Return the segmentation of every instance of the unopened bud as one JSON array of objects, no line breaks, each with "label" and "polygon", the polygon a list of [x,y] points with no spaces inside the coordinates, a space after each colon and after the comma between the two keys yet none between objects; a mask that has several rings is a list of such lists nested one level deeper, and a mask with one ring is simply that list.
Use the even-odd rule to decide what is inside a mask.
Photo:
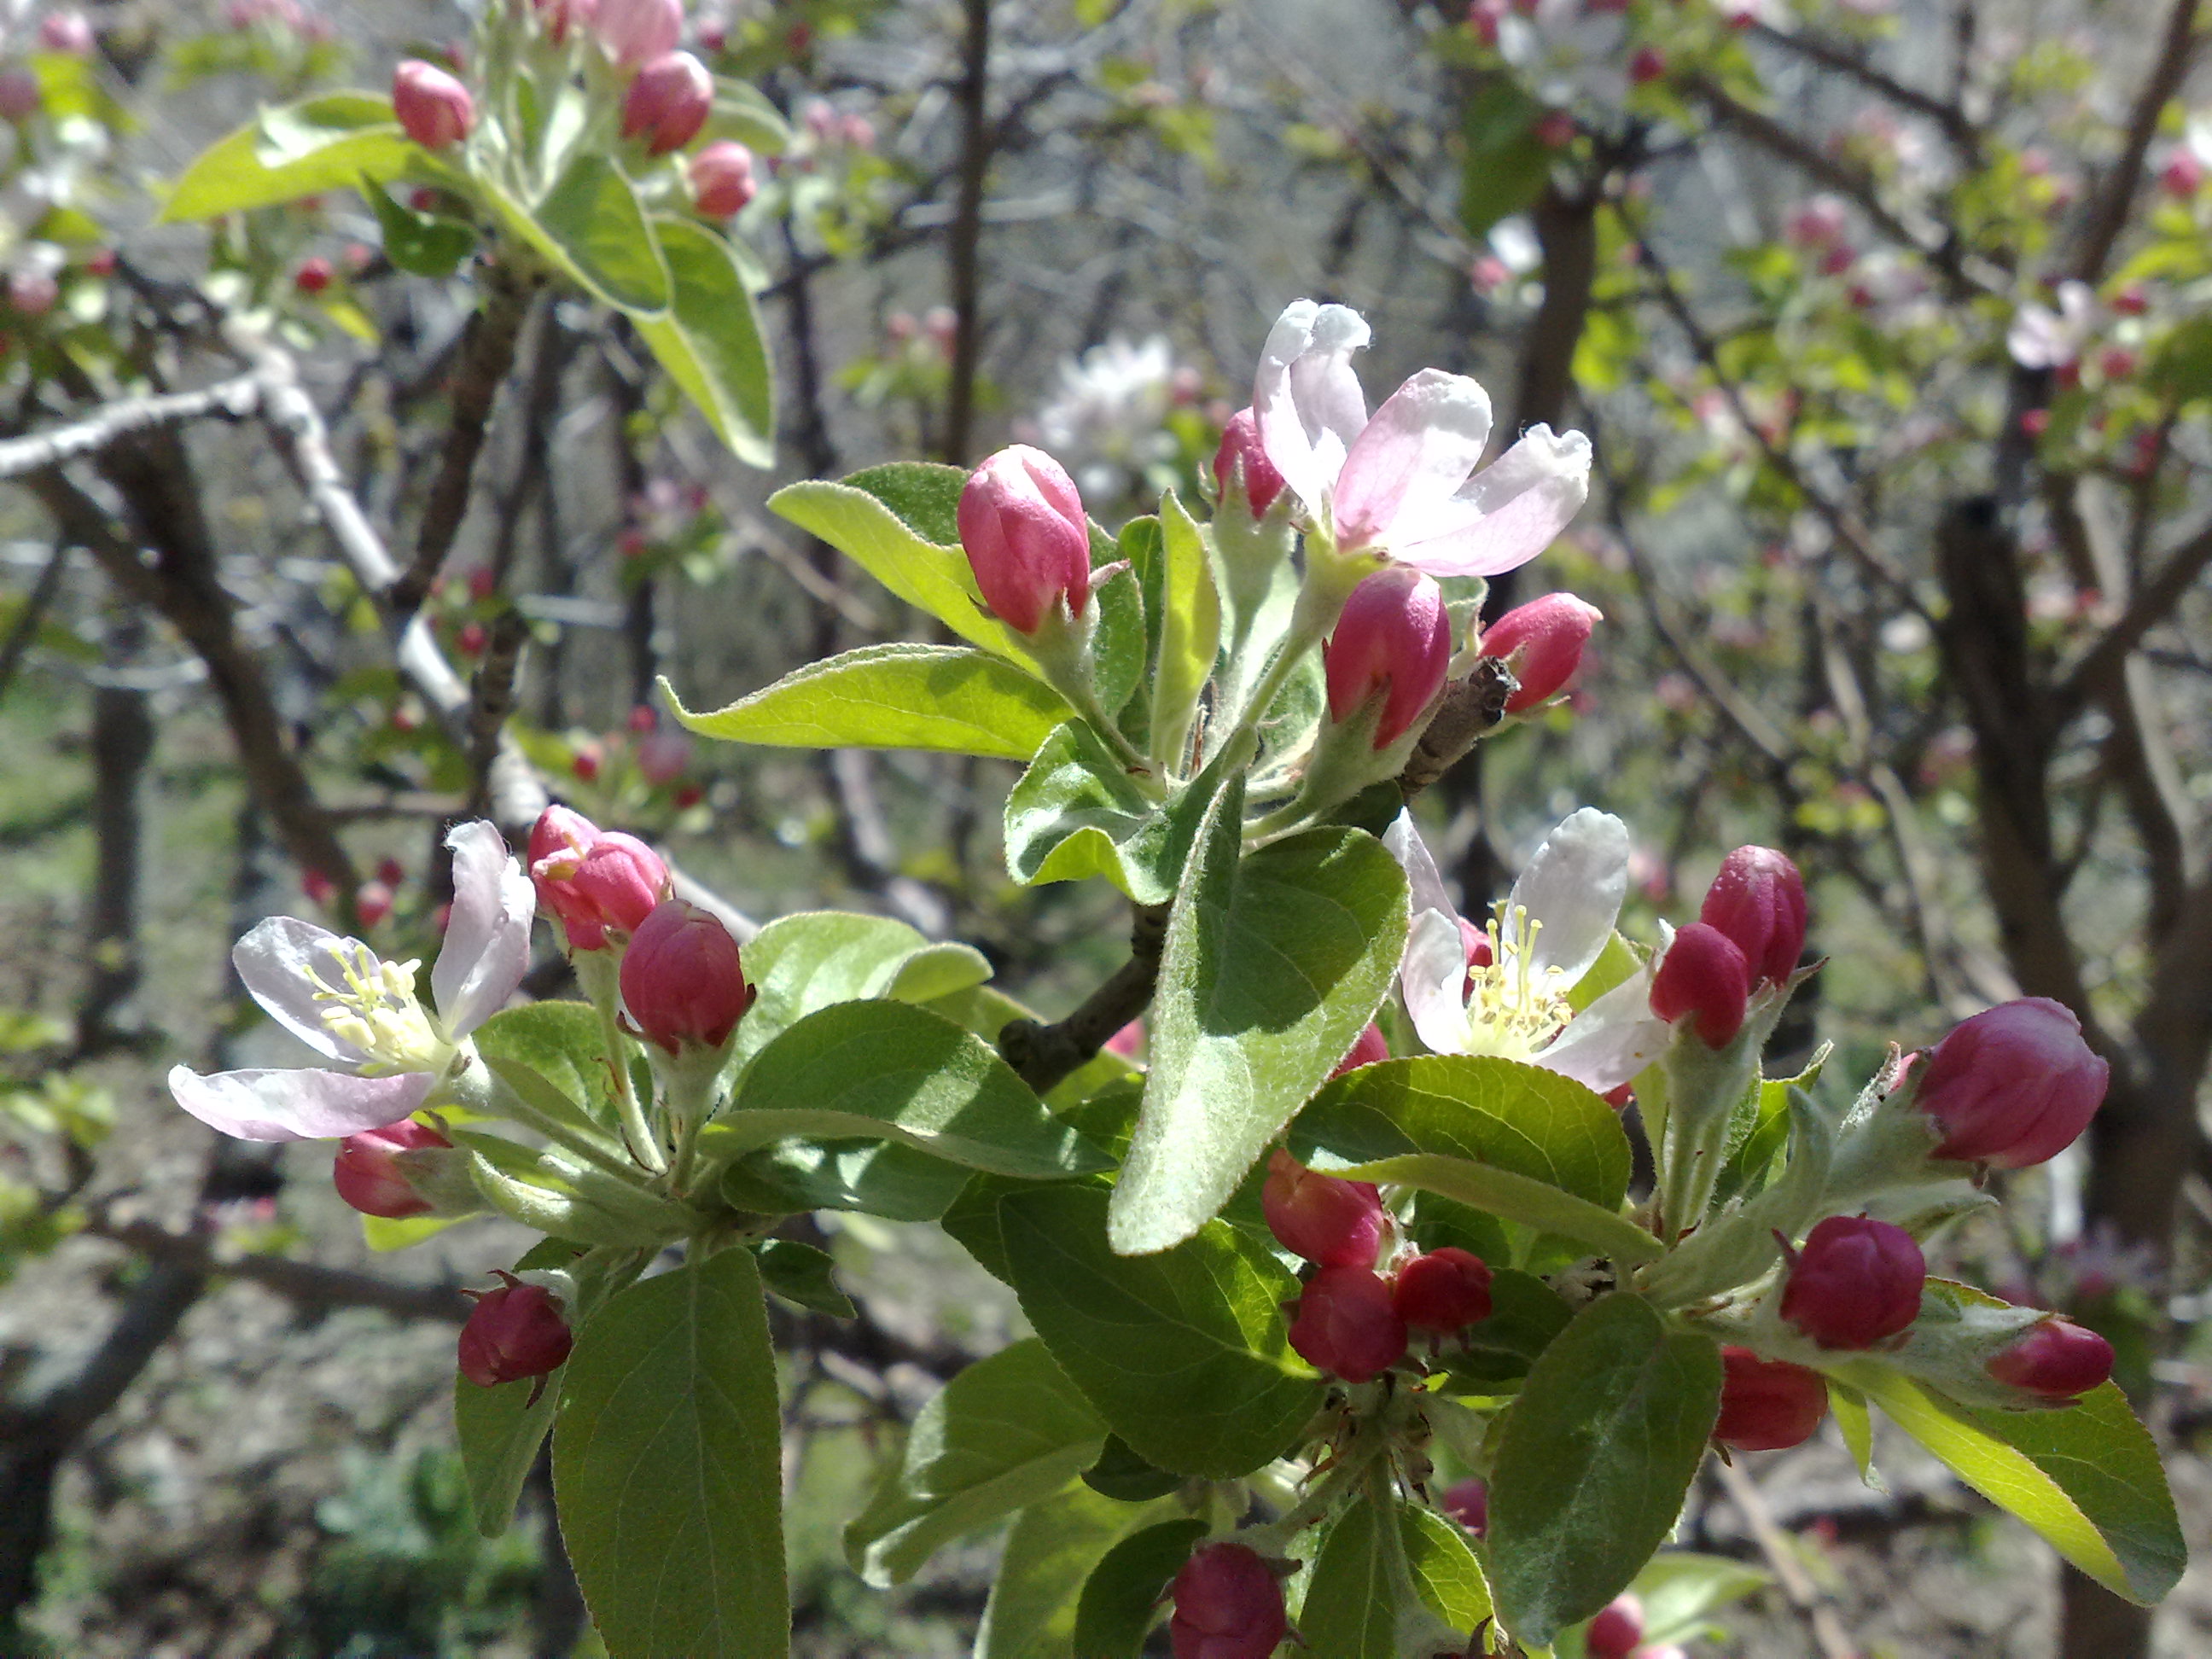
[{"label": "unopened bud", "polygon": [[717,140],[707,145],[690,161],[688,174],[696,210],[710,218],[728,218],[740,211],[753,200],[757,191],[753,156],[748,147],[733,140]]},{"label": "unopened bud", "polygon": [[1831,1217],[1816,1224],[1792,1260],[1780,1304],[1781,1318],[1823,1349],[1867,1350],[1907,1329],[1917,1316],[1927,1269],[1920,1247],[1901,1227],[1867,1218]]},{"label": "unopened bud", "polygon": [[1372,740],[1376,750],[1387,748],[1411,728],[1443,687],[1451,657],[1450,624],[1441,588],[1433,579],[1405,565],[1393,565],[1363,580],[1353,590],[1322,650],[1329,717],[1340,724],[1378,695],[1383,700]]},{"label": "unopened bud", "polygon": [[633,1021],[645,1036],[674,1054],[688,1046],[719,1048],[725,1043],[757,993],[744,981],[738,945],[720,921],[705,910],[672,898],[657,906],[635,931],[620,971],[621,995]]},{"label": "unopened bud", "polygon": [[1175,1608],[1169,1629],[1175,1659],[1268,1659],[1288,1635],[1288,1621],[1279,1579],[1255,1552],[1234,1541],[1207,1545],[1194,1553],[1177,1574],[1169,1595]]},{"label": "unopened bud", "polygon": [[646,62],[633,80],[624,102],[621,131],[625,138],[645,138],[648,155],[661,155],[683,148],[702,130],[712,111],[714,88],[711,75],[695,56],[684,52],[671,52]]},{"label": "unopened bud", "polygon": [[40,316],[52,310],[59,299],[59,287],[54,277],[44,270],[25,270],[11,273],[7,281],[7,295],[9,307],[19,314],[28,317]]},{"label": "unopened bud", "polygon": [[1262,516],[1282,492],[1285,480],[1265,451],[1259,435],[1255,411],[1249,407],[1237,412],[1227,423],[1212,465],[1215,479],[1224,497],[1231,490],[1233,480],[1241,473],[1243,490],[1253,517]]},{"label": "unopened bud", "polygon": [[43,104],[42,89],[35,74],[18,64],[0,68],[0,118],[20,123],[38,113]]},{"label": "unopened bud", "polygon": [[1405,1356],[1408,1328],[1393,1302],[1389,1287],[1367,1267],[1323,1267],[1304,1287],[1288,1334],[1291,1347],[1316,1368],[1353,1384],[1370,1381]]},{"label": "unopened bud", "polygon": [[669,893],[672,885],[665,864],[653,850],[629,835],[603,831],[580,815],[558,805],[549,807],[534,825],[529,842],[530,872],[541,906],[560,920],[572,950],[595,951],[608,947],[608,930],[633,934]]},{"label": "unopened bud", "polygon": [[57,11],[49,13],[41,19],[39,30],[40,44],[48,52],[76,57],[89,56],[96,46],[92,26],[82,14],[73,11]]},{"label": "unopened bud", "polygon": [[1628,70],[1629,80],[1635,84],[1647,84],[1663,78],[1667,72],[1667,63],[1664,54],[1657,48],[1647,46],[1638,50],[1632,57]]},{"label": "unopened bud", "polygon": [[1572,594],[1557,592],[1517,607],[1498,618],[1481,635],[1479,648],[1482,656],[1503,659],[1519,683],[1505,706],[1507,714],[1519,714],[1549,700],[1564,688],[1577,672],[1595,623],[1602,619],[1602,612]]},{"label": "unopened bud", "polygon": [[1389,1224],[1376,1185],[1326,1176],[1304,1168],[1279,1147],[1272,1154],[1262,1192],[1262,1209],[1269,1228],[1279,1243],[1296,1255],[1325,1267],[1352,1266],[1371,1267],[1377,1257]]},{"label": "unopened bud", "polygon": [[505,1286],[481,1295],[458,1340],[459,1375],[477,1386],[491,1387],[518,1379],[547,1376],[567,1361],[574,1340],[557,1299],[542,1287],[517,1280],[511,1273],[500,1273]]},{"label": "unopened bud", "polygon": [[465,138],[472,129],[475,113],[471,94],[462,82],[447,72],[420,59],[406,59],[395,69],[392,96],[398,121],[410,139],[427,149],[441,149]]},{"label": "unopened bud", "polygon": [[1589,1659],[1627,1659],[1641,1641],[1644,1626],[1644,1608],[1639,1599],[1632,1594],[1623,1594],[1593,1617],[1586,1629],[1583,1644]]},{"label": "unopened bud", "polygon": [[1455,1247],[1444,1247],[1413,1258],[1399,1269],[1393,1287],[1393,1304],[1409,1328],[1437,1334],[1450,1334],[1489,1317],[1492,1309],[1491,1268],[1477,1255]]},{"label": "unopened bud", "polygon": [[2046,1162],[2081,1136],[2104,1099],[2110,1067],[2082,1039],[2079,1020],[2070,1009],[2051,999],[2027,998],[2000,1005],[1967,1019],[1954,1029],[1914,1068],[1909,1082],[1914,1103],[1942,1134],[1935,1157],[2015,1170]]},{"label": "unopened bud", "polygon": [[1694,1014],[1697,1036],[1710,1048],[1724,1048],[1741,1029],[1747,1002],[1748,976],[1743,954],[1733,940],[1707,923],[1691,923],[1676,933],[1651,982],[1649,1004],[1656,1016],[1672,1025]]},{"label": "unopened bud", "polygon": [[1724,1345],[1721,1350],[1723,1374],[1719,1413],[1711,1437],[1723,1446],[1742,1450],[1778,1449],[1800,1444],[1814,1432],[1829,1409],[1826,1379],[1808,1368],[1787,1362],[1765,1359],[1746,1347]]},{"label": "unopened bud", "polygon": [[357,1212],[386,1218],[398,1219],[429,1213],[436,1207],[411,1184],[398,1158],[402,1153],[433,1149],[450,1149],[453,1144],[438,1131],[410,1119],[343,1138],[333,1164],[333,1183],[341,1198]]},{"label": "unopened bud", "polygon": [[1440,1506],[1443,1513],[1474,1536],[1479,1538],[1486,1535],[1487,1522],[1487,1486],[1481,1479],[1471,1477],[1453,1486],[1442,1494]]},{"label": "unopened bud", "polygon": [[1056,602],[1065,599],[1072,614],[1079,615],[1087,603],[1091,574],[1087,520],[1077,486],[1056,461],[1038,449],[1016,444],[996,453],[975,469],[963,489],[956,514],[962,543],[985,602],[999,618],[1024,635],[1036,635]]},{"label": "unopened bud", "polygon": [[334,269],[330,260],[320,256],[313,256],[302,261],[294,275],[294,285],[301,293],[310,296],[318,295],[328,289],[334,277]]},{"label": "unopened bud", "polygon": [[2054,1316],[2031,1328],[2018,1341],[1988,1361],[1986,1370],[1994,1380],[2056,1401],[2070,1401],[2101,1385],[2112,1376],[2115,1352],[2105,1337],[2073,1322]]},{"label": "unopened bud", "polygon": [[641,64],[670,53],[681,38],[684,19],[682,0],[598,0],[592,20],[595,34],[610,58],[620,64]]},{"label": "unopened bud", "polygon": [[1721,932],[1739,947],[1753,983],[1783,984],[1795,970],[1803,950],[1807,927],[1807,902],[1802,878],[1793,861],[1778,850],[1747,845],[1729,853],[1703,901],[1698,920]]}]

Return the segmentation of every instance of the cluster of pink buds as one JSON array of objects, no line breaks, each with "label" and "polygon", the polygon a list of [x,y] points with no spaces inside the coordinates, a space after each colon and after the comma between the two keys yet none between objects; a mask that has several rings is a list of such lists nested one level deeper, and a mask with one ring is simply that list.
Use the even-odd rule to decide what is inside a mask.
[{"label": "cluster of pink buds", "polygon": [[1082,615],[1089,598],[1091,574],[1088,520],[1077,486],[1061,465],[1035,447],[1016,444],[996,453],[977,467],[963,489],[956,515],[961,540],[983,599],[995,616],[1024,636],[1036,635],[1054,608],[1064,600],[1072,617]]},{"label": "cluster of pink buds", "polygon": [[1741,1031],[1751,998],[1763,989],[1786,985],[1803,951],[1807,928],[1806,897],[1802,876],[1788,856],[1770,848],[1747,845],[1730,853],[1705,896],[1698,921],[1679,930],[1653,978],[1650,1000],[1653,1013],[1671,1024],[1690,1017],[1698,1037],[1711,1048],[1724,1048]]},{"label": "cluster of pink buds", "polygon": [[666,865],[653,849],[627,834],[605,831],[571,809],[556,805],[547,808],[532,829],[528,848],[528,867],[543,908],[560,920],[572,951],[609,949],[611,934],[635,935],[654,909],[672,891]]},{"label": "cluster of pink buds", "polygon": [[1218,1542],[1195,1550],[1179,1571],[1169,1593],[1175,1608],[1169,1626],[1174,1659],[1267,1659],[1289,1635],[1289,1625],[1279,1579],[1267,1563],[1249,1547],[1232,1542]]},{"label": "cluster of pink buds", "polygon": [[511,1273],[498,1271],[503,1286],[488,1292],[468,1292],[477,1302],[459,1338],[459,1373],[477,1386],[492,1387],[523,1378],[543,1378],[565,1364],[573,1346],[573,1337],[558,1299],[538,1285],[524,1283]]},{"label": "cluster of pink buds", "polygon": [[1371,745],[1379,751],[1397,741],[1429,708],[1443,685],[1452,653],[1450,624],[1441,588],[1434,579],[1406,565],[1393,565],[1360,581],[1346,601],[1334,630],[1322,646],[1329,718],[1340,724],[1377,698],[1381,702]]},{"label": "cluster of pink buds", "polygon": [[1499,617],[1483,632],[1478,646],[1481,656],[1501,660],[1515,676],[1518,685],[1505,704],[1507,714],[1518,714],[1547,702],[1560,692],[1577,672],[1595,623],[1603,619],[1602,612],[1573,595],[1559,592],[1517,607]]},{"label": "cluster of pink buds", "polygon": [[720,1049],[757,996],[758,989],[745,981],[738,945],[722,922],[709,913],[678,899],[659,903],[635,930],[619,973],[623,1000],[640,1033],[673,1055],[691,1049]]}]

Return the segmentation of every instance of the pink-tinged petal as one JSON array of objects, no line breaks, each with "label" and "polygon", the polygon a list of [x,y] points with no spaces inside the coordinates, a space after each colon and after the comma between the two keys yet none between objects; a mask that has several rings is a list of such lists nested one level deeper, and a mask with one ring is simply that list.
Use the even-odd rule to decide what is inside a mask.
[{"label": "pink-tinged petal", "polygon": [[1599,1094],[1609,1093],[1628,1083],[1663,1053],[1672,1036],[1669,1025],[1652,1015],[1650,1009],[1650,971],[1648,967],[1597,999],[1571,1021],[1552,1044],[1531,1058],[1534,1064],[1581,1082]]},{"label": "pink-tinged petal", "polygon": [[1396,542],[1391,556],[1433,575],[1493,575],[1516,568],[1544,551],[1574,518],[1588,495],[1590,450],[1587,437],[1576,431],[1557,435],[1542,424],[1534,427],[1493,465],[1475,477],[1456,499],[1477,515],[1462,527],[1425,539]]},{"label": "pink-tinged petal", "polygon": [[1555,971],[1564,988],[1571,988],[1594,964],[1609,940],[1627,890],[1630,839],[1626,825],[1613,816],[1585,806],[1568,817],[1552,830],[1515,884],[1508,902],[1541,924],[1530,946],[1531,967],[1538,972]]},{"label": "pink-tinged petal", "polygon": [[1467,950],[1456,917],[1433,909],[1419,912],[1413,919],[1401,969],[1401,987],[1407,1013],[1424,1044],[1437,1054],[1466,1053],[1472,1040],[1466,1008]]},{"label": "pink-tinged petal", "polygon": [[1417,524],[1451,501],[1480,460],[1492,426],[1491,399],[1474,380],[1429,368],[1413,375],[1376,412],[1352,443],[1335,488],[1334,513],[1340,544],[1348,549],[1382,541],[1402,522]]},{"label": "pink-tinged petal", "polygon": [[444,942],[431,975],[434,997],[448,1036],[457,1041],[507,1004],[529,965],[531,925],[536,906],[535,890],[491,823],[477,820],[457,827],[446,840],[453,854],[454,898]]},{"label": "pink-tinged petal", "polygon": [[1364,398],[1349,358],[1369,342],[1370,331],[1364,319],[1348,307],[1299,301],[1286,307],[1269,334],[1255,376],[1252,405],[1264,453],[1310,512],[1322,510],[1350,446],[1366,421]]},{"label": "pink-tinged petal", "polygon": [[371,1079],[320,1069],[295,1068],[236,1071],[203,1076],[179,1064],[167,1079],[173,1097],[185,1111],[220,1133],[246,1140],[268,1142],[342,1138],[395,1123],[419,1109],[436,1080],[429,1073],[409,1073]]},{"label": "pink-tinged petal", "polygon": [[325,1057],[350,1064],[362,1063],[368,1057],[360,1048],[333,1036],[322,1020],[324,1005],[316,1000],[317,979],[335,988],[343,988],[343,964],[364,946],[313,923],[280,915],[264,920],[235,944],[233,963],[246,989],[270,1016]]},{"label": "pink-tinged petal", "polygon": [[1408,812],[1402,811],[1382,838],[1383,845],[1405,871],[1408,882],[1411,914],[1418,917],[1424,910],[1436,910],[1457,922],[1457,914],[1434,860]]}]

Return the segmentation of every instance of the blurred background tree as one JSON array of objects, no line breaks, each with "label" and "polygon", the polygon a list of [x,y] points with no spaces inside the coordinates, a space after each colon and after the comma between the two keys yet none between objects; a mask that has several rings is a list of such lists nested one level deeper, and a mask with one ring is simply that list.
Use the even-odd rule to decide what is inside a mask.
[{"label": "blurred background tree", "polygon": [[[993,820],[1012,770],[988,762],[699,748],[666,718],[655,681],[713,708],[830,651],[907,633],[883,592],[761,507],[776,484],[917,454],[964,463],[1012,436],[1052,450],[1110,525],[1166,483],[1196,489],[1267,319],[1300,294],[1355,304],[1376,324],[1375,385],[1431,362],[1485,379],[1507,435],[1539,420],[1592,434],[1601,486],[1571,537],[1491,599],[1571,587],[1608,616],[1572,705],[1471,761],[1436,790],[1439,846],[1473,904],[1498,892],[1546,824],[1584,800],[1620,812],[1639,834],[1639,902],[1679,919],[1728,845],[1770,842],[1816,873],[1815,939],[1835,957],[1802,1028],[1867,1063],[2005,997],[2046,994],[2076,1010],[2115,1079],[2086,1148],[2021,1177],[2033,1224],[1966,1231],[1948,1249],[2112,1337],[2200,1538],[2212,1513],[2204,1076],[2212,1042],[2212,246],[2197,0],[1030,0],[699,5],[695,47],[766,94],[792,130],[743,215],[781,406],[773,469],[738,465],[618,318],[576,299],[505,290],[496,270],[410,277],[356,194],[194,227],[155,222],[167,180],[255,106],[356,83],[465,32],[459,9],[430,3],[29,5],[0,6],[5,356],[0,356],[0,1610],[13,1650],[98,1654],[569,1654],[589,1639],[541,1498],[520,1541],[482,1545],[459,1511],[441,1389],[482,1232],[375,1255],[309,1152],[217,1142],[169,1106],[166,1066],[251,1048],[222,953],[261,915],[310,904],[404,956],[434,944],[444,824],[473,806],[525,827],[549,793],[659,841],[736,920],[835,902],[979,945],[1014,994],[1062,1008],[1118,962],[1121,919],[1097,897],[1010,883]],[[1763,1559],[1780,1580],[1709,1651],[1963,1654],[2187,1655],[2212,1645],[2212,1596],[2199,1570],[2152,1626],[1925,1469],[1868,1492],[1839,1449],[1753,1459],[1686,1517],[1703,1546]],[[860,1318],[780,1307],[802,1651],[961,1653],[982,1615],[988,1547],[884,1595],[845,1569],[836,1536],[921,1399],[1018,1322],[1007,1298],[950,1249],[856,1219],[832,1238]],[[418,627],[384,586],[428,550]]]}]

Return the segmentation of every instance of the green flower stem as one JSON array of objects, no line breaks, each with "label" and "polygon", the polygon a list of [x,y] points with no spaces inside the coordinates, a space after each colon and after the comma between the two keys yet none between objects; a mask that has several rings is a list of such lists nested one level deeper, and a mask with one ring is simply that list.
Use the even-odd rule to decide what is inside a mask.
[{"label": "green flower stem", "polygon": [[578,952],[571,958],[579,980],[597,1012],[611,1078],[611,1088],[626,1142],[636,1163],[658,1176],[669,1167],[659,1143],[636,1096],[628,1062],[627,1039],[618,1020],[619,963],[611,951]]},{"label": "green flower stem", "polygon": [[666,1188],[672,1196],[684,1198],[690,1181],[699,1131],[710,1115],[726,1050],[693,1049],[659,1068],[664,1082],[667,1112],[676,1131],[675,1153],[666,1176]]},{"label": "green flower stem", "polygon": [[644,1190],[638,1178],[638,1164],[611,1141],[580,1133],[574,1127],[538,1112],[513,1090],[495,1078],[492,1091],[500,1114],[538,1133],[610,1174]]},{"label": "green flower stem", "polygon": [[1262,1555],[1287,1553],[1297,1535],[1322,1519],[1344,1494],[1365,1478],[1369,1470],[1389,1449],[1388,1437],[1378,1431],[1358,1432],[1334,1464],[1301,1499],[1273,1522],[1241,1534],[1241,1540]]}]

